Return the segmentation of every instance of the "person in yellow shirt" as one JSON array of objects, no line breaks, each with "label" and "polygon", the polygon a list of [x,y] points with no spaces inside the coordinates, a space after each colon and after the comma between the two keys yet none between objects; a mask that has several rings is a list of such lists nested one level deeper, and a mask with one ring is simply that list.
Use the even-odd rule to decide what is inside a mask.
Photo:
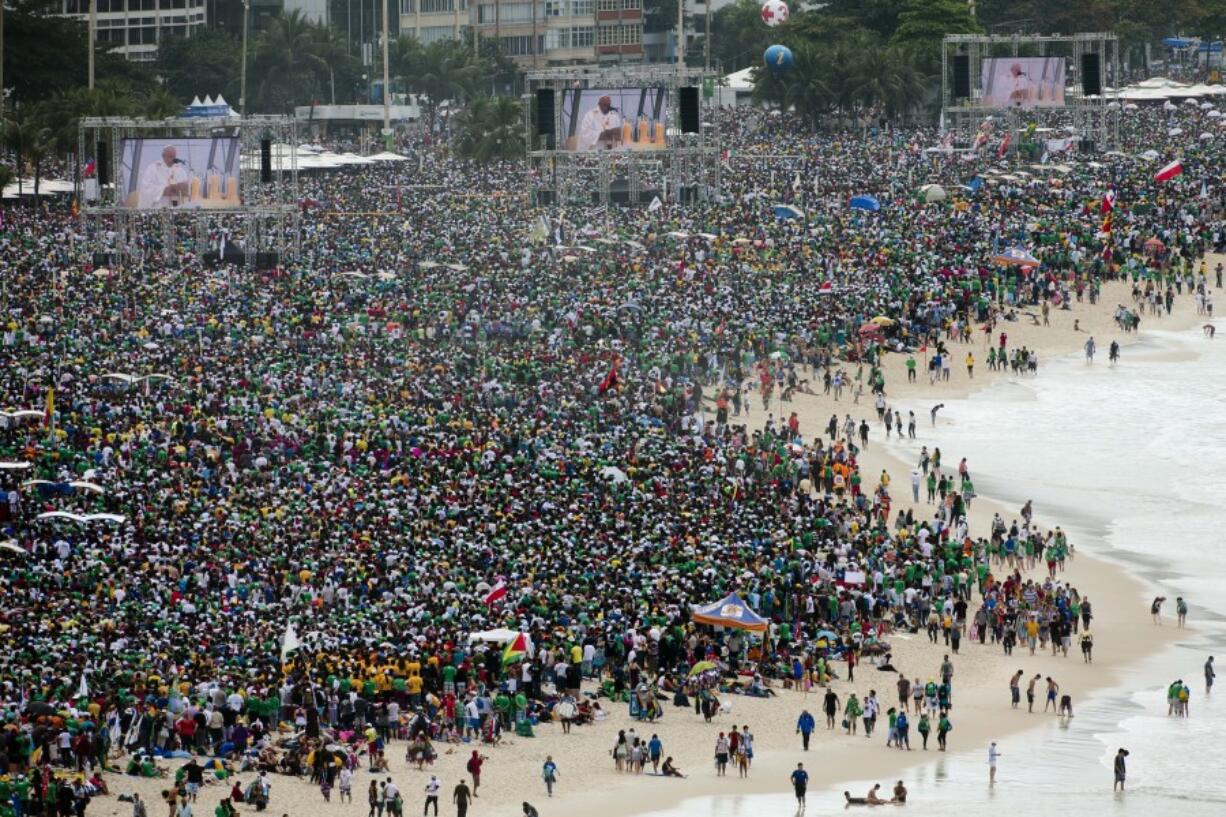
[{"label": "person in yellow shirt", "polygon": [[973,369],[975,361],[973,354],[968,352],[965,359],[965,363],[968,373],[968,377],[973,378]]}]

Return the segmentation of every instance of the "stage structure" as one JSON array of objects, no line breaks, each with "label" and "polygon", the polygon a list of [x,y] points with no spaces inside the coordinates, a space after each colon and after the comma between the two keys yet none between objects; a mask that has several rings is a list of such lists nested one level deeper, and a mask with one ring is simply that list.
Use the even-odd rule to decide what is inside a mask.
[{"label": "stage structure", "polygon": [[523,107],[530,202],[542,205],[605,205],[612,203],[646,206],[655,198],[675,202],[709,201],[718,198],[721,186],[721,140],[714,93],[715,74],[681,65],[637,65],[617,66],[577,66],[528,72]]},{"label": "stage structure", "polygon": [[1120,104],[1114,89],[1122,84],[1117,36],[1106,32],[1065,35],[986,35],[952,34],[944,36],[942,51],[942,119],[956,149],[970,149],[988,140],[997,146],[1007,132],[1006,152],[1015,154],[1027,144],[1040,153],[1045,139],[1062,137],[1073,140],[1073,147],[1084,152],[1103,152],[1119,148]]},{"label": "stage structure", "polygon": [[182,252],[193,252],[209,262],[228,261],[266,269],[298,254],[301,245],[297,158],[297,124],[293,118],[274,116],[149,119],[115,118],[83,118],[78,132],[78,155],[90,157],[94,172],[77,181],[79,217],[98,263],[138,265],[160,258],[163,263],[175,263]]}]

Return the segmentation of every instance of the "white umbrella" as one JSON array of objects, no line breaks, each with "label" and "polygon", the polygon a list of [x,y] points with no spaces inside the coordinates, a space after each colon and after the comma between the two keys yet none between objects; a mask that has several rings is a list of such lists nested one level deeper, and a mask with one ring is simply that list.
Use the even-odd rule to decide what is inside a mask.
[{"label": "white umbrella", "polygon": [[1208,112],[1207,116],[1214,119],[1222,117],[1222,112],[1215,109]]},{"label": "white umbrella", "polygon": [[31,468],[32,464],[28,462],[0,462],[0,470],[25,470]]},{"label": "white umbrella", "polygon": [[45,415],[43,411],[32,410],[19,410],[11,412],[4,411],[0,411],[0,416],[6,417],[10,419],[35,418],[43,418]]},{"label": "white umbrella", "polygon": [[1210,140],[1214,137],[1209,131],[1200,133],[1198,138],[1202,140]]},{"label": "white umbrella", "polygon": [[599,472],[602,477],[611,481],[616,484],[627,482],[629,478],[625,472],[614,466],[605,466]]},{"label": "white umbrella", "polygon": [[10,539],[0,542],[0,549],[8,550],[21,555],[28,555],[25,549],[20,546],[15,540]]}]

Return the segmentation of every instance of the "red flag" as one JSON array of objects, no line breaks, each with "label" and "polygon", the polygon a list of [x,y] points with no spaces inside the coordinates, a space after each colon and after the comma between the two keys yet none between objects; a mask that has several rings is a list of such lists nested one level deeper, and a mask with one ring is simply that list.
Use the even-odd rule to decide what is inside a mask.
[{"label": "red flag", "polygon": [[483,601],[488,607],[507,595],[507,589],[504,581],[500,579],[489,592],[485,597]]},{"label": "red flag", "polygon": [[1112,214],[1108,212],[1102,224],[1100,232],[1107,233],[1112,233],[1113,221]]},{"label": "red flag", "polygon": [[1003,158],[1008,149],[1011,139],[1011,133],[1006,133],[1003,138],[997,152],[997,159]]},{"label": "red flag", "polygon": [[1156,181],[1167,181],[1183,173],[1182,159],[1178,159],[1161,168],[1154,176]]},{"label": "red flag", "polygon": [[1108,189],[1102,199],[1100,206],[1100,212],[1105,213],[1103,214],[1109,213],[1113,210],[1116,197],[1116,192],[1112,189]]},{"label": "red flag", "polygon": [[619,382],[618,369],[621,358],[614,358],[611,368],[599,386],[599,394],[603,395],[610,390],[615,388]]}]

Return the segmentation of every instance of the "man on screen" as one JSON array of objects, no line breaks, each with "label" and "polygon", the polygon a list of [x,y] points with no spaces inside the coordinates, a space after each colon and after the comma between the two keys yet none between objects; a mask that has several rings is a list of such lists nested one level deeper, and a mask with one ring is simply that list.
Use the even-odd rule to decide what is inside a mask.
[{"label": "man on screen", "polygon": [[143,209],[153,209],[179,206],[187,201],[190,195],[190,172],[186,163],[177,157],[176,147],[166,146],[162,151],[161,158],[145,167],[140,176],[138,194],[138,208]]},{"label": "man on screen", "polygon": [[622,138],[622,121],[619,112],[612,105],[611,96],[605,95],[599,98],[597,107],[587,112],[581,121],[578,144],[580,150],[609,149],[620,146]]},{"label": "man on screen", "polygon": [[1021,64],[1015,63],[1010,68],[1011,77],[1009,103],[1020,106],[1024,105],[1031,100],[1034,86],[1031,79],[1025,72]]}]

